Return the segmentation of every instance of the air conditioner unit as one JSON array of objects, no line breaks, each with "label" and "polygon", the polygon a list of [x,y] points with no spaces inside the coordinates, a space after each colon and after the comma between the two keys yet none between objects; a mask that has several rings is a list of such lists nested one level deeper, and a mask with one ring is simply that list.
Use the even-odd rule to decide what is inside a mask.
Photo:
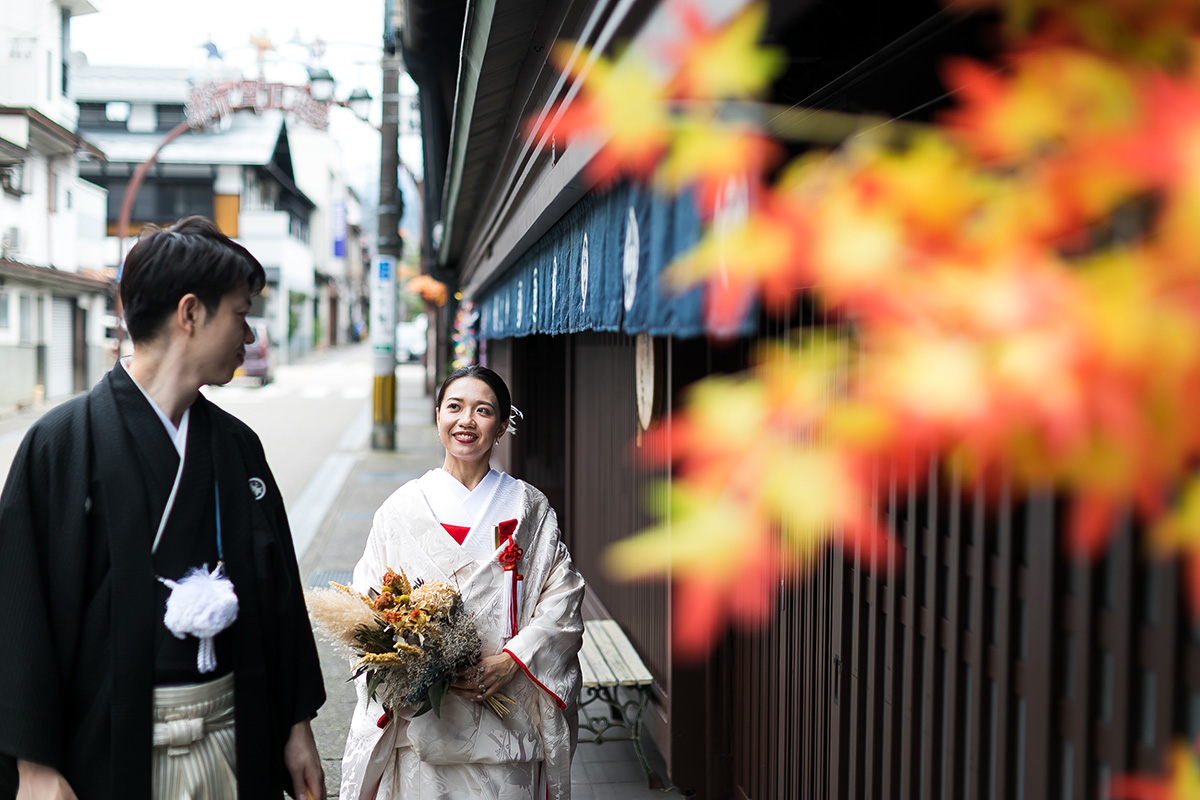
[{"label": "air conditioner unit", "polygon": [[0,188],[9,193],[19,195],[24,193],[23,165],[21,163],[0,166]]}]

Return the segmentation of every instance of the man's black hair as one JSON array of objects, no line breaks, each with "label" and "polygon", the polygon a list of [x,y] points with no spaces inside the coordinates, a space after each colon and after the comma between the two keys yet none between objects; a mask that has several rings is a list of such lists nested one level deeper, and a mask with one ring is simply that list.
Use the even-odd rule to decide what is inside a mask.
[{"label": "man's black hair", "polygon": [[509,419],[512,409],[511,397],[509,389],[503,379],[494,371],[484,366],[472,364],[460,368],[451,373],[437,390],[437,409],[441,406],[447,389],[452,383],[461,378],[475,378],[481,380],[491,388],[497,399],[496,417],[499,423],[504,424]]},{"label": "man's black hair", "polygon": [[223,234],[211,220],[200,216],[189,216],[166,228],[154,229],[143,235],[126,256],[120,283],[120,294],[126,327],[134,343],[153,339],[176,308],[181,298],[190,293],[197,296],[209,314],[215,313],[223,296],[243,285],[248,287],[252,295],[258,294],[266,284],[266,274],[260,263],[242,246]]}]

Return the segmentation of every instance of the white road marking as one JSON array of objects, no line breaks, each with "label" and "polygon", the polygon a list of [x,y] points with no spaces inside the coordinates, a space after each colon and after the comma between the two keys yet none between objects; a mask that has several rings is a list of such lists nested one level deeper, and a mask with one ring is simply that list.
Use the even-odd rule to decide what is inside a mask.
[{"label": "white road marking", "polygon": [[371,404],[364,404],[360,411],[346,428],[335,446],[336,450],[328,455],[318,468],[297,500],[288,511],[289,523],[298,561],[302,558],[317,533],[322,522],[339,495],[357,459],[357,451],[364,449],[369,441],[371,425]]},{"label": "white road marking", "polygon": [[299,393],[300,398],[309,400],[322,399],[326,397],[330,394],[331,390],[329,386],[317,385],[310,385],[301,389]]},{"label": "white road marking", "polygon": [[336,447],[340,451],[358,451],[366,448],[370,437],[371,427],[371,416],[372,408],[370,404],[365,404],[352,421],[338,441]]},{"label": "white road marking", "polygon": [[350,473],[357,458],[356,454],[339,452],[329,454],[316,471],[297,501],[287,512],[297,558],[302,559],[330,508],[335,501]]}]

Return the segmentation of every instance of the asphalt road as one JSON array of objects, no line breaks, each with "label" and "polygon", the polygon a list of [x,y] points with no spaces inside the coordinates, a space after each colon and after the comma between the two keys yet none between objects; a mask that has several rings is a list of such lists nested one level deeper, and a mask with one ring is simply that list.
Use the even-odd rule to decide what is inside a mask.
[{"label": "asphalt road", "polygon": [[[373,381],[370,345],[358,344],[317,353],[296,364],[277,366],[274,382],[262,388],[240,379],[225,387],[207,387],[202,391],[210,400],[246,422],[257,432],[288,508],[298,552],[301,556],[349,473],[356,453],[366,446],[370,432],[370,397]],[[28,427],[54,405],[48,405],[0,418],[0,482],[6,478],[11,462]]]}]

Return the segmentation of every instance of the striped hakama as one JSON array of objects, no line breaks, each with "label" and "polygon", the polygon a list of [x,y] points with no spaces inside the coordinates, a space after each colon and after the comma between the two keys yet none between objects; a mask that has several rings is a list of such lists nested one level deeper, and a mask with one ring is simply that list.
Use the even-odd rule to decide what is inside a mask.
[{"label": "striped hakama", "polygon": [[154,691],[153,762],[153,797],[157,800],[236,800],[238,795],[236,775],[234,693],[234,675],[230,673],[207,683],[178,686],[156,687]]}]

